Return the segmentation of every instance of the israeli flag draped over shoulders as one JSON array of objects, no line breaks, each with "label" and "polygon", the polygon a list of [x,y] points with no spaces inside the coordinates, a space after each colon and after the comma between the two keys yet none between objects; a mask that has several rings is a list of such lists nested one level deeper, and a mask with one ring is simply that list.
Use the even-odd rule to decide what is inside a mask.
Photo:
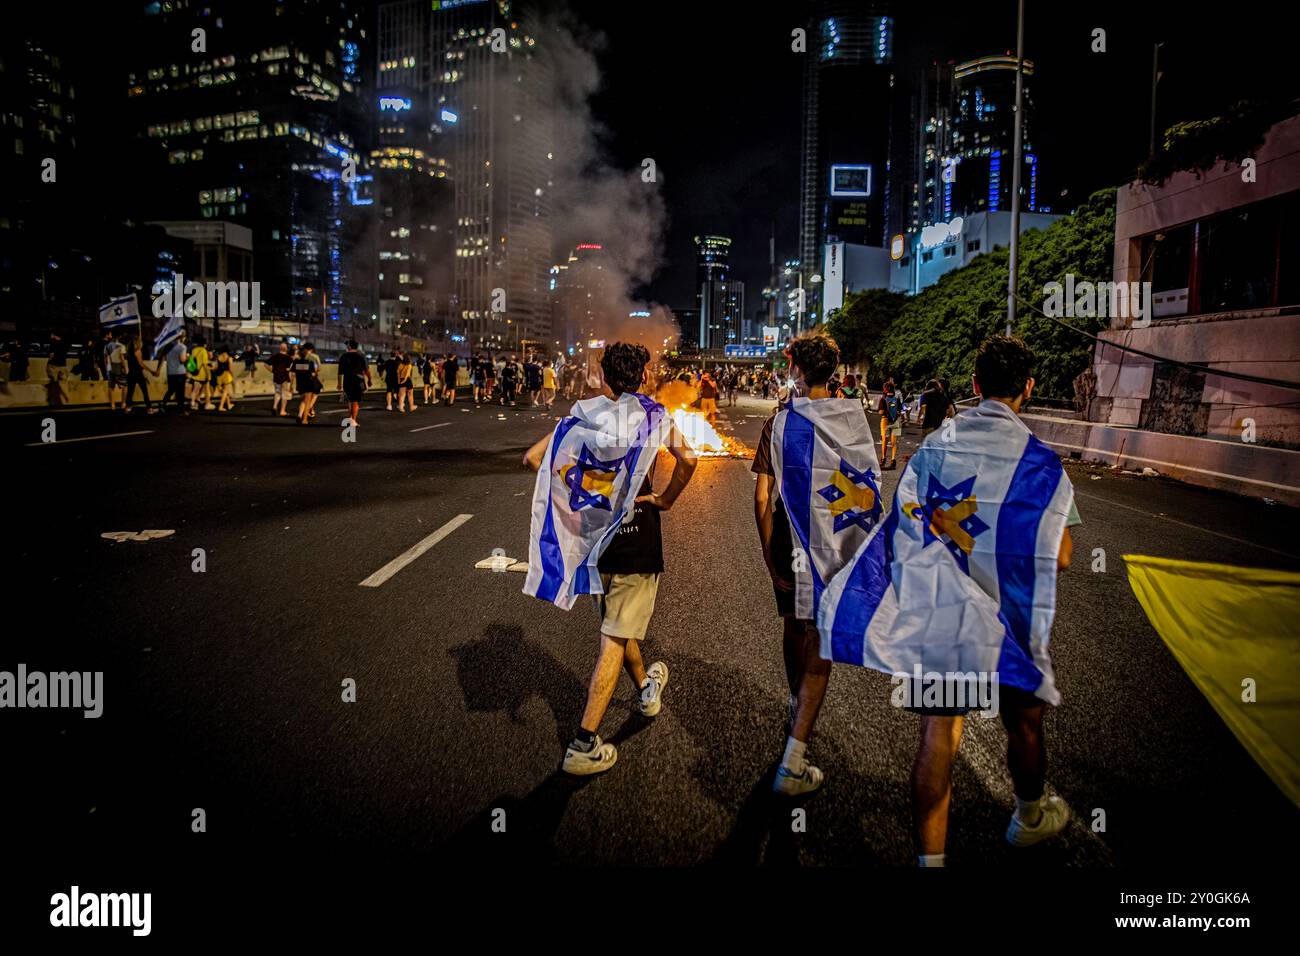
[{"label": "israeli flag draped over shoulders", "polygon": [[843,658],[890,673],[941,673],[996,672],[1000,683],[1028,691],[1053,704],[1060,702],[1047,647],[1055,611],[1057,556],[1073,501],[1073,488],[1057,455],[1031,433],[1011,408],[997,401],[987,401],[955,418],[949,442],[941,429],[929,436],[911,460],[898,485],[889,519],[831,586],[818,625],[823,628],[823,647],[834,646]]},{"label": "israeli flag draped over shoulders", "polygon": [[600,557],[631,510],[660,447],[665,442],[672,421],[663,406],[643,394],[625,393],[616,400],[601,396],[576,402],[569,416],[558,422],[537,475],[532,505],[528,572],[523,592],[569,610],[578,595],[604,593],[597,566]]},{"label": "israeli flag draped over shoulders", "polygon": [[132,293],[115,299],[99,308],[99,320],[102,328],[112,328],[140,323],[136,294]]},{"label": "israeli flag draped over shoulders", "polygon": [[772,429],[771,453],[778,493],[789,519],[796,552],[794,559],[796,617],[814,621],[826,585],[850,560],[880,522],[883,511],[878,485],[880,469],[871,428],[859,400],[794,398],[777,413]]}]

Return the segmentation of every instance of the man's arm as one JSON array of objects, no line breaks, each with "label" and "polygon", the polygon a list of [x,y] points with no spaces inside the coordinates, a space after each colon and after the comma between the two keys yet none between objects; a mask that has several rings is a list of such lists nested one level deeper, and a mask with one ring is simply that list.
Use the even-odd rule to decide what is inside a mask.
[{"label": "man's arm", "polygon": [[774,476],[761,473],[756,475],[754,506],[755,519],[759,534],[764,562],[775,585],[784,590],[793,590],[793,582],[781,577],[776,571],[772,560],[771,545],[773,532]]},{"label": "man's arm", "polygon": [[1070,566],[1073,548],[1071,535],[1068,527],[1064,529],[1063,535],[1058,553],[1058,570],[1065,570]]},{"label": "man's arm", "polygon": [[528,468],[535,472],[539,471],[545,456],[546,449],[553,436],[553,432],[545,435],[526,451],[522,461],[523,466]]},{"label": "man's arm", "polygon": [[669,483],[663,492],[640,496],[635,499],[635,503],[648,503],[664,511],[668,511],[689,482],[696,468],[698,459],[693,450],[687,443],[675,424],[670,424],[667,439],[668,450],[675,460],[674,470]]}]

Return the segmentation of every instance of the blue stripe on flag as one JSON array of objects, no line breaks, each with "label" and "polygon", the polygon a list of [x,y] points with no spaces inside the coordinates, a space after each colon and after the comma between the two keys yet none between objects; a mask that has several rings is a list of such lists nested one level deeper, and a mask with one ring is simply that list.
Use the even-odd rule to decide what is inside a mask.
[{"label": "blue stripe on flag", "polygon": [[[565,581],[563,554],[559,545],[553,518],[553,496],[548,493],[546,514],[539,542],[539,552],[542,564],[542,576],[538,585],[537,598],[553,603]],[[569,430],[580,421],[577,417],[570,416],[557,425],[553,439],[547,467],[554,462],[554,457],[563,439]],[[546,479],[548,483],[553,479],[549,474]]]},{"label": "blue stripe on flag", "polygon": [[885,592],[891,585],[890,569],[885,561],[883,529],[871,537],[863,550],[859,552],[836,606],[830,634],[832,661],[862,666],[865,657],[864,646],[869,625]]},{"label": "blue stripe on flag", "polygon": [[809,542],[811,523],[811,484],[814,442],[814,429],[811,422],[789,407],[785,420],[782,439],[782,495],[790,522],[808,558],[807,563],[812,578],[814,619],[824,585],[812,557]]},{"label": "blue stripe on flag", "polygon": [[1036,551],[1039,525],[1060,481],[1061,467],[1059,458],[1050,448],[1031,436],[1006,492],[997,516],[996,547],[1000,609],[1009,631],[999,664],[1000,681],[1034,691],[1041,682],[1041,674],[1033,663],[1030,648],[1036,573]]}]

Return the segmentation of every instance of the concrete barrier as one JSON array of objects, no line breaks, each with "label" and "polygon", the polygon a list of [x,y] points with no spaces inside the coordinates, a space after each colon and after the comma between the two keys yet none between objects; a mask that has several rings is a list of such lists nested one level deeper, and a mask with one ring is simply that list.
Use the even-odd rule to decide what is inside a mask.
[{"label": "concrete barrier", "polygon": [[[28,378],[25,382],[12,382],[0,387],[0,409],[48,407],[47,358],[32,358],[29,365]],[[274,395],[274,386],[271,371],[259,362],[251,377],[246,373],[242,362],[234,365],[234,398],[238,399]],[[71,372],[63,385],[68,397],[65,407],[108,405],[108,389],[106,381],[84,381]],[[145,374],[151,400],[160,402],[166,391],[166,375],[154,376],[152,370],[153,362],[146,362]],[[321,365],[320,376],[325,392],[337,391],[337,364]],[[372,366],[371,371],[373,388],[383,390],[383,376]],[[461,368],[457,388],[465,389],[469,387],[468,372]],[[416,387],[422,390],[423,382],[417,371],[413,376]],[[139,391],[137,387],[135,402],[139,403]]]},{"label": "concrete barrier", "polygon": [[1192,484],[1259,498],[1268,498],[1293,506],[1300,506],[1300,451],[1248,443],[1176,435],[1040,415],[1026,414],[1022,418],[1038,437],[1061,454],[1138,471],[1148,466],[1163,475]]}]

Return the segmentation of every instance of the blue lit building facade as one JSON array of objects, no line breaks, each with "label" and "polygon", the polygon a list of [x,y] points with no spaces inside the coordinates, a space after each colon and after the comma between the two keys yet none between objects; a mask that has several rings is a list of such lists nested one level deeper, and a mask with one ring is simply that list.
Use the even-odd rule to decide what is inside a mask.
[{"label": "blue lit building facade", "polygon": [[[888,3],[820,0],[807,26],[808,47],[804,74],[799,259],[804,265],[804,289],[813,290],[812,276],[822,261],[826,243],[845,242],[883,247],[888,219],[893,88],[892,75],[894,20]],[[804,327],[821,322],[820,302],[809,293]]]},{"label": "blue lit building facade", "polygon": [[[249,228],[253,235],[254,278],[261,283],[263,317],[367,328],[378,314],[371,221],[374,185],[368,153],[373,76],[367,6],[353,0],[206,0],[202,5],[180,2],[146,4],[138,23],[137,64],[123,75],[126,122],[129,126],[140,218],[165,221],[225,220]],[[205,50],[194,51],[193,30],[204,30]]]}]

